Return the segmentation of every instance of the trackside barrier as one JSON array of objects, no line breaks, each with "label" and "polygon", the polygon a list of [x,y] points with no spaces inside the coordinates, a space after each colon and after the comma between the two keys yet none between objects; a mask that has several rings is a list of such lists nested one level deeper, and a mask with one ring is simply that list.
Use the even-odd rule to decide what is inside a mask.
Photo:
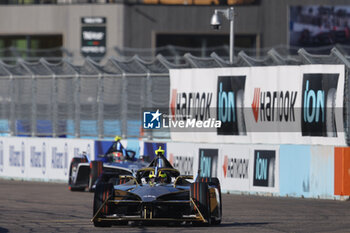
[{"label": "trackside barrier", "polygon": [[310,173],[310,146],[301,146],[297,147],[289,145],[282,145],[280,148],[280,171],[281,169],[280,178],[280,194],[283,196],[307,196],[310,189],[309,185]]},{"label": "trackside barrier", "polygon": [[280,145],[280,195],[283,196],[305,197],[312,198],[334,198],[334,147],[330,146],[313,146],[291,145]]},{"label": "trackside barrier", "polygon": [[168,142],[167,147],[168,157],[173,166],[178,169],[184,174],[192,174],[196,177],[199,169],[201,176],[217,176],[220,180],[223,192],[258,194],[278,196],[285,196],[330,199],[341,199],[339,195],[350,196],[350,148],[336,148],[332,146],[300,145],[245,145],[211,144]]},{"label": "trackside barrier", "polygon": [[243,193],[247,192],[252,193],[270,193],[277,196],[279,192],[279,146],[267,145],[238,145],[216,144],[184,143],[168,142],[167,149],[169,159],[175,168],[179,169],[181,173],[188,174],[193,174],[195,178],[199,172],[200,176],[209,177],[218,177],[221,183],[222,191]]},{"label": "trackside barrier", "polygon": [[94,140],[74,139],[63,139],[41,138],[9,137],[0,137],[0,177],[28,180],[55,181],[62,181],[67,182],[69,174],[69,168],[70,162],[73,157],[78,155],[83,151],[87,152],[88,155],[91,159],[94,149]]},{"label": "trackside barrier", "polygon": [[[60,139],[46,138],[9,137],[8,137],[0,137],[0,177],[27,180],[50,181],[54,181],[67,182],[68,180],[70,163],[73,157],[78,156],[85,151],[91,160],[96,159],[99,154],[104,154],[112,144],[113,140],[106,141],[82,139],[68,139],[64,138]],[[139,156],[140,142],[142,141],[129,139],[130,140],[122,140],[122,144],[128,149],[134,150]]]},{"label": "trackside barrier", "polygon": [[[129,149],[138,150],[145,155],[151,154],[160,146],[165,149],[167,158],[181,174],[197,176],[198,172],[203,177],[218,177],[220,181],[223,192],[258,194],[278,196],[290,196],[299,197],[337,199],[341,196],[350,196],[350,148],[329,146],[303,145],[286,145],[210,144],[174,142],[145,142],[136,140],[123,140],[123,145]],[[85,150],[90,158],[95,158],[106,147],[101,144],[111,145],[112,141],[106,141],[78,139],[29,138],[23,137],[0,137],[0,177],[26,180],[53,181],[67,182],[70,162],[73,157],[78,155]]]},{"label": "trackside barrier", "polygon": [[337,195],[344,195],[349,196],[350,194],[350,148],[348,147],[337,147],[334,149],[335,155],[335,164],[334,185],[334,194]]}]

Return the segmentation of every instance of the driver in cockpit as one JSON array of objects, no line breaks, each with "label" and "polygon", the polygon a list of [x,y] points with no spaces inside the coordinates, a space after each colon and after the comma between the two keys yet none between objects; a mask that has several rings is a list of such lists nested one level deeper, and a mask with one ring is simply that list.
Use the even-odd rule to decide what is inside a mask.
[{"label": "driver in cockpit", "polygon": [[123,139],[119,136],[116,136],[112,146],[111,146],[107,152],[107,154],[111,155],[111,158],[112,162],[119,162],[124,160],[124,159],[128,160],[129,158],[127,153],[125,149],[121,143],[121,139]]},{"label": "driver in cockpit", "polygon": [[156,177],[155,173],[154,171],[150,171],[149,176],[149,184],[154,185],[152,184],[159,183],[168,183],[167,174],[163,171],[159,171],[157,178]]},{"label": "driver in cockpit", "polygon": [[151,184],[151,185],[155,183],[155,175],[154,171],[151,171],[149,174],[149,184]]},{"label": "driver in cockpit", "polygon": [[167,175],[164,171],[160,171],[158,175],[158,181],[161,183],[168,183],[167,180]]}]

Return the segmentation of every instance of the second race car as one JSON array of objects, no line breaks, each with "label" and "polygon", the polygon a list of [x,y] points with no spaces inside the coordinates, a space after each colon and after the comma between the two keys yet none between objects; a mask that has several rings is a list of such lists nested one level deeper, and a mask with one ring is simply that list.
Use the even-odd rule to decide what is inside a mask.
[{"label": "second race car", "polygon": [[99,155],[97,160],[92,160],[84,153],[79,157],[74,157],[71,162],[70,166],[68,183],[70,191],[83,191],[86,189],[93,191],[95,187],[95,184],[102,172],[111,172],[115,174],[122,175],[133,175],[133,172],[143,167],[147,166],[147,162],[143,161],[143,157],[137,159],[135,156],[135,152],[131,150],[126,150],[123,146],[121,142],[121,138],[117,136],[115,140],[111,146],[105,154]]}]

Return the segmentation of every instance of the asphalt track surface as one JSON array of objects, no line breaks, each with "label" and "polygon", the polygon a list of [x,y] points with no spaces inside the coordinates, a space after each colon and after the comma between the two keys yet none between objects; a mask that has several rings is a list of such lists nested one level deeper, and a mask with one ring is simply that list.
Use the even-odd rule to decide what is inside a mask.
[{"label": "asphalt track surface", "polygon": [[167,225],[145,226],[133,224],[126,226],[116,226],[109,228],[95,228],[91,222],[93,194],[86,192],[70,192],[65,184],[18,181],[0,180],[0,232],[148,232],[216,232],[336,232],[350,232],[350,201],[344,201],[286,198],[223,194],[223,220],[221,225],[210,227],[196,227],[189,225]]}]

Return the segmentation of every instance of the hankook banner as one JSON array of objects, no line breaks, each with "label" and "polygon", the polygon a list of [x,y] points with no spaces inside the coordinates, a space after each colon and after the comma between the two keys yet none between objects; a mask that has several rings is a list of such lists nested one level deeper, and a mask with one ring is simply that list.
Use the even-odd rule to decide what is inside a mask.
[{"label": "hankook banner", "polygon": [[199,152],[197,152],[193,144],[191,143],[178,143],[169,142],[167,145],[168,158],[169,162],[173,165],[174,168],[178,169],[181,175],[192,175],[196,177],[198,173],[197,169],[198,161],[198,156],[195,155]]},{"label": "hankook banner", "polygon": [[219,123],[203,132],[195,127],[185,130],[176,130],[170,127],[171,137],[174,141],[225,143],[239,143],[302,144],[346,145],[344,136],[343,115],[344,82],[345,70],[344,65],[303,65],[301,66],[285,66],[193,69],[178,69],[170,70],[170,113],[168,117],[174,122],[179,121],[207,121]]}]

